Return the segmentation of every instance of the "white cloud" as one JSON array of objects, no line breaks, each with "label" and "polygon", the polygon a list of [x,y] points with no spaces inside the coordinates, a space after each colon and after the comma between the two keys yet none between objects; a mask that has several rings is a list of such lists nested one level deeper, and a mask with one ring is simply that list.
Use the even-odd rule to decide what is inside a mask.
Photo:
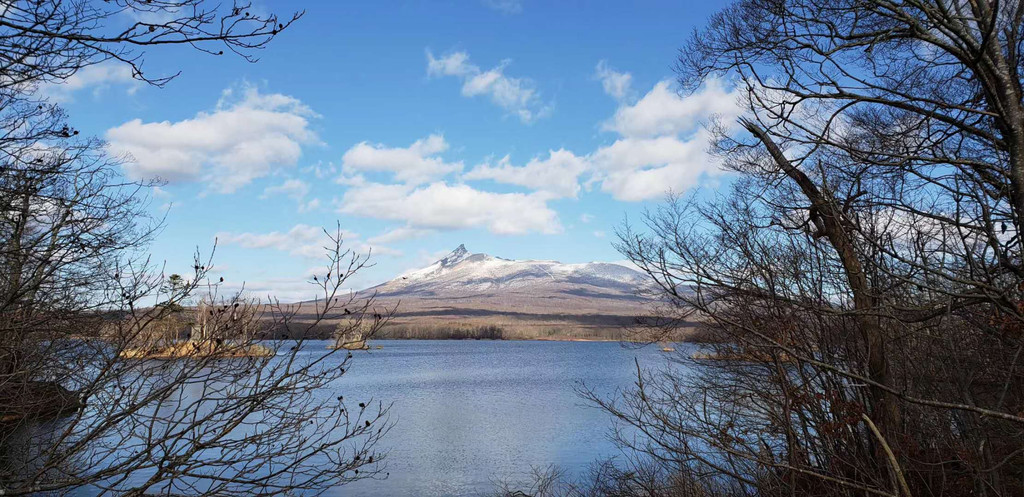
[{"label": "white cloud", "polygon": [[611,145],[600,148],[591,155],[591,159],[602,171],[621,172],[631,172],[653,165],[679,163],[697,165],[706,158],[705,151],[707,142],[710,138],[707,132],[701,132],[692,140],[683,140],[673,136],[665,136],[654,138],[623,138],[616,141]]},{"label": "white cloud", "polygon": [[662,81],[633,105],[621,105],[612,119],[604,124],[604,128],[621,135],[616,141],[593,152],[588,159],[594,170],[591,180],[600,182],[602,190],[623,201],[639,201],[659,198],[669,190],[684,191],[694,186],[704,178],[721,174],[718,161],[709,151],[712,135],[702,127],[702,122],[716,115],[724,123],[733,123],[741,113],[736,91],[728,91],[723,83],[712,79],[707,85],[692,95],[682,96],[671,89],[668,81]]},{"label": "white cloud", "polygon": [[277,195],[283,195],[293,200],[297,203],[297,208],[298,212],[307,212],[315,209],[320,206],[320,200],[315,198],[307,202],[306,198],[311,190],[311,186],[308,182],[295,178],[286,179],[282,184],[265,188],[263,193],[260,198],[265,199]]},{"label": "white cloud", "polygon": [[601,81],[605,93],[619,100],[623,100],[632,93],[631,85],[632,79],[632,74],[625,72],[618,72],[611,68],[604,59],[598,62],[595,71],[595,78]]},{"label": "white cloud", "polygon": [[427,66],[428,75],[433,76],[455,76],[464,77],[480,73],[479,67],[469,63],[469,55],[465,52],[455,52],[440,58],[435,58],[430,50],[427,50],[428,68]]},{"label": "white cloud", "polygon": [[222,284],[219,291],[221,295],[230,295],[241,292],[254,298],[258,298],[265,302],[269,299],[274,299],[283,303],[292,303],[312,300],[318,297],[323,299],[323,288],[318,291],[316,287],[304,278],[294,277],[295,278],[283,277],[281,278],[274,278],[237,282],[232,278],[228,278],[226,283]]},{"label": "white cloud", "polygon": [[318,179],[324,179],[336,175],[338,172],[338,168],[332,163],[327,163],[319,162],[313,165],[302,168],[302,173],[313,174]]},{"label": "white cloud", "polygon": [[128,154],[134,159],[124,166],[127,174],[134,179],[158,177],[173,182],[204,182],[208,191],[230,193],[258,178],[266,176],[275,170],[294,166],[300,158],[303,145],[317,142],[316,134],[309,128],[309,120],[317,115],[294,97],[278,94],[261,94],[255,87],[246,85],[239,90],[226,90],[213,112],[200,112],[193,118],[175,122],[168,121],[144,123],[138,118],[106,131],[110,151],[116,154]]},{"label": "white cloud", "polygon": [[638,201],[659,198],[669,190],[684,191],[696,185],[704,175],[719,174],[718,162],[707,150],[710,140],[708,133],[703,131],[686,140],[671,136],[652,138],[623,138],[609,146],[600,148],[592,156],[593,163],[598,170],[595,177],[601,180],[601,190],[611,193],[617,200]]},{"label": "white cloud", "polygon": [[675,135],[691,132],[701,126],[702,122],[712,116],[717,115],[724,121],[735,120],[740,114],[737,98],[737,93],[727,90],[724,83],[716,79],[712,79],[698,91],[688,96],[681,96],[673,89],[670,81],[664,80],[656,84],[654,88],[633,105],[621,106],[613,117],[603,125],[603,129],[615,132],[626,137],[645,137]]},{"label": "white cloud", "polygon": [[416,188],[405,185],[367,184],[347,191],[340,202],[339,213],[406,222],[410,227],[432,229],[456,229],[482,227],[496,234],[555,233],[562,231],[557,214],[546,205],[546,196],[538,194],[506,193],[494,193],[477,190],[465,185],[448,185],[442,182],[436,182],[424,187]]},{"label": "white cloud", "polygon": [[593,232],[593,235],[598,238],[604,238],[606,237],[606,233],[603,231],[597,230]]},{"label": "white cloud", "polygon": [[429,76],[454,76],[463,79],[462,95],[468,97],[486,95],[496,104],[517,117],[525,124],[548,115],[552,109],[550,105],[542,103],[534,84],[529,79],[506,76],[503,71],[511,61],[505,60],[500,65],[483,72],[480,67],[470,63],[467,52],[455,52],[437,59],[428,49],[426,53],[428,62],[427,71]]},{"label": "white cloud", "polygon": [[[218,284],[218,294],[223,295],[231,295],[241,292],[251,297],[260,299],[266,303],[269,299],[287,303],[324,299],[323,288],[316,282],[311,281],[314,274],[323,277],[327,270],[326,266],[317,265],[312,261],[308,261],[315,265],[303,271],[299,271],[290,276],[278,277],[266,277],[266,274],[257,274],[260,278],[247,280],[235,278],[233,274],[225,274],[225,282]],[[355,273],[345,280],[343,288],[339,288],[337,296],[340,298],[367,286],[363,273]]]},{"label": "white cloud", "polygon": [[361,244],[356,244],[352,247],[355,252],[363,254],[378,255],[385,255],[393,257],[399,257],[403,255],[402,251],[385,246],[386,245],[371,243],[359,243]]},{"label": "white cloud", "polygon": [[418,140],[406,148],[390,148],[380,144],[372,145],[366,142],[358,143],[345,152],[342,159],[342,177],[338,180],[344,183],[357,175],[356,171],[376,171],[391,172],[396,180],[412,184],[420,184],[462,170],[463,166],[462,162],[448,163],[436,155],[450,148],[442,135],[433,134],[423,139]]},{"label": "white cloud", "polygon": [[[251,249],[273,249],[308,259],[324,259],[327,255],[326,247],[331,245],[328,234],[320,227],[303,224],[297,224],[286,232],[274,231],[266,233],[257,233],[245,232],[241,233],[227,232],[220,232],[216,234],[217,242],[223,245],[235,245]],[[343,249],[349,248],[358,253],[366,253],[371,251],[376,254],[395,255],[402,255],[399,251],[380,245],[362,242],[358,233],[342,230]]]},{"label": "white cloud", "polygon": [[307,212],[318,209],[321,205],[320,199],[315,198],[304,204],[300,204],[298,210],[300,213]]},{"label": "white cloud", "polygon": [[300,179],[291,178],[282,183],[282,184],[265,188],[262,197],[265,198],[276,195],[284,195],[297,201],[303,201],[305,197],[309,192],[311,188],[308,183]]},{"label": "white cloud", "polygon": [[522,0],[483,0],[484,5],[494,10],[507,14],[516,14],[522,11]]},{"label": "white cloud", "polygon": [[[268,248],[306,257],[318,257],[323,255],[323,244],[319,242],[326,236],[322,228],[303,224],[297,224],[287,232],[251,233],[247,232],[241,233],[221,232],[216,235],[218,243],[228,245],[238,245],[245,248],[256,249],[264,249]],[[359,236],[350,233],[346,238],[356,238]]]},{"label": "white cloud", "polygon": [[408,226],[403,226],[388,231],[382,234],[368,239],[369,243],[392,243],[405,240],[423,237],[436,232],[431,229],[416,228]]},{"label": "white cloud", "polygon": [[92,89],[94,97],[114,86],[124,86],[127,94],[132,95],[142,86],[141,82],[133,78],[131,65],[113,61],[107,61],[101,63],[84,67],[68,78],[58,83],[45,84],[39,88],[40,95],[59,103],[72,101],[75,93],[88,88]]},{"label": "white cloud", "polygon": [[[487,180],[526,188],[528,193],[501,193],[482,190],[470,185],[452,182],[452,176],[462,169],[462,163],[447,163],[438,155],[450,148],[441,135],[431,135],[403,149],[360,143],[346,152],[337,182],[348,187],[341,199],[334,201],[339,213],[399,222],[405,225],[374,237],[371,242],[388,243],[424,235],[436,230],[482,228],[498,234],[559,233],[563,229],[556,211],[547,204],[553,199],[578,197],[583,179],[622,201],[640,201],[659,198],[668,190],[683,191],[721,173],[718,162],[708,151],[711,134],[700,123],[715,114],[733,120],[739,113],[736,96],[715,80],[691,96],[680,96],[663,80],[632,105],[624,100],[605,128],[617,133],[617,139],[583,157],[561,148],[535,157],[523,165],[514,165],[509,157],[478,165],[455,180],[462,181]],[[468,81],[477,75],[463,52],[437,59],[430,56],[429,69],[433,74],[463,75]],[[388,184],[363,173],[386,172],[394,180]],[[595,217],[585,213],[580,218],[583,223],[591,222]],[[625,92],[626,85],[617,85],[612,90]]]},{"label": "white cloud", "polygon": [[524,166],[518,167],[511,165],[508,155],[501,159],[497,166],[479,165],[462,177],[468,180],[480,180],[487,179],[502,183],[517,185],[548,193],[558,197],[576,197],[580,189],[578,178],[588,169],[585,159],[563,149],[549,151],[547,159],[535,157]]}]

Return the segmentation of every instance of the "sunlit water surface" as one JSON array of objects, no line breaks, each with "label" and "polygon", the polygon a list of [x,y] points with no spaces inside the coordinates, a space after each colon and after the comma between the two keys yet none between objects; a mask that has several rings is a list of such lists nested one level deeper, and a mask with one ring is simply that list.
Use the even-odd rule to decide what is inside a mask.
[{"label": "sunlit water surface", "polygon": [[[386,479],[364,480],[331,489],[325,495],[380,496],[446,496],[494,494],[500,481],[522,486],[529,482],[531,469],[558,466],[570,477],[582,475],[594,461],[620,455],[608,436],[613,425],[610,415],[587,404],[576,392],[581,383],[607,397],[634,384],[637,362],[643,367],[663,367],[672,354],[665,354],[656,347],[635,348],[607,342],[374,340],[374,350],[357,352],[344,377],[323,394],[328,399],[342,394],[349,403],[371,400],[391,404],[390,419],[394,425],[376,451],[386,453]],[[307,341],[299,354],[324,354],[327,341]],[[329,359],[340,363],[345,355],[337,353]]]},{"label": "sunlit water surface", "polygon": [[497,481],[525,481],[532,467],[556,465],[572,475],[583,473],[595,459],[614,456],[618,453],[608,436],[613,422],[607,414],[586,404],[575,392],[581,382],[607,396],[635,382],[636,368],[634,357],[647,366],[660,366],[667,358],[653,346],[638,349],[605,342],[476,341],[376,341],[384,348],[359,355],[341,387],[346,396],[370,395],[393,402],[394,427],[385,441],[389,476],[385,481],[362,481],[339,488],[336,495],[476,495],[494,492]]}]

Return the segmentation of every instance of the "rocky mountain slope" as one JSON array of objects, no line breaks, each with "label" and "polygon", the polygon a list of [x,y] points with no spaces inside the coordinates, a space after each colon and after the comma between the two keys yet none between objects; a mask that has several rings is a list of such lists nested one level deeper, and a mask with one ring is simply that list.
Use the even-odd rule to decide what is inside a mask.
[{"label": "rocky mountain slope", "polygon": [[387,335],[399,338],[449,337],[452,333],[470,338],[567,338],[614,339],[621,338],[625,329],[648,310],[647,302],[636,293],[647,281],[642,273],[622,265],[600,262],[569,264],[543,260],[510,260],[486,254],[472,254],[461,244],[447,256],[424,268],[408,272],[388,282],[363,291],[365,295],[374,294],[378,305],[384,307],[397,306],[397,312],[388,327]]},{"label": "rocky mountain slope", "polygon": [[562,295],[568,298],[579,296],[598,298],[637,300],[636,291],[646,281],[644,275],[637,271],[618,264],[596,262],[579,264],[563,264],[556,261],[530,260],[521,261],[505,259],[485,254],[470,254],[463,244],[448,255],[427,267],[406,273],[391,281],[373,288],[382,297],[455,298],[491,296],[495,297],[519,295],[550,298]]}]

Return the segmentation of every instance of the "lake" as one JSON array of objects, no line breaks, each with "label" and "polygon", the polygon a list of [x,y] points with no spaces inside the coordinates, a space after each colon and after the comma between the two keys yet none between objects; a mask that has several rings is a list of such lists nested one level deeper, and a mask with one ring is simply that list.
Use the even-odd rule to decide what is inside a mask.
[{"label": "lake", "polygon": [[[585,403],[575,391],[583,383],[606,397],[634,384],[637,360],[643,367],[662,367],[673,357],[652,346],[637,348],[610,342],[403,340],[373,340],[374,350],[356,351],[343,378],[317,394],[331,400],[342,394],[348,403],[367,402],[390,404],[391,429],[375,451],[385,453],[386,479],[360,481],[328,490],[325,495],[380,496],[448,496],[494,494],[499,482],[509,482],[526,489],[532,468],[560,467],[571,478],[585,473],[593,462],[620,454],[608,436],[613,425],[610,415]],[[324,354],[328,341],[307,341],[296,354],[310,356]],[[346,354],[332,354],[326,367],[339,367]],[[131,475],[128,484],[141,484],[148,476],[147,472]],[[87,496],[100,493],[95,487],[80,488],[73,494]],[[62,429],[59,421],[40,432]],[[112,440],[115,446],[125,447],[121,440]],[[183,402],[195,400],[186,393]]]},{"label": "lake", "polygon": [[635,358],[648,367],[664,365],[668,355],[651,346],[638,349],[607,342],[490,341],[377,341],[372,342],[384,348],[359,353],[338,388],[347,399],[371,396],[393,404],[392,415],[395,424],[384,443],[390,476],[384,481],[362,481],[340,487],[327,495],[393,496],[398,495],[476,495],[493,493],[497,480],[524,481],[532,467],[560,466],[571,475],[582,474],[595,459],[615,456],[618,452],[608,437],[613,422],[607,414],[584,403],[573,390],[581,382],[608,395],[635,382]]}]

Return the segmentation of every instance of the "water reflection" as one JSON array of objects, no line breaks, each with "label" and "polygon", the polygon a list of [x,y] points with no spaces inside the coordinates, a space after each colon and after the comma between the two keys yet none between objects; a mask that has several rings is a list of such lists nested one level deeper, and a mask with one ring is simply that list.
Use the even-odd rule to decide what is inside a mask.
[{"label": "water reflection", "polygon": [[[617,454],[607,435],[612,422],[604,412],[588,407],[573,391],[580,380],[597,391],[609,394],[634,382],[635,358],[649,367],[663,364],[667,356],[653,347],[639,349],[625,348],[616,343],[574,342],[434,341],[375,341],[383,349],[358,352],[344,377],[317,394],[329,401],[342,394],[348,406],[379,399],[392,404],[391,419],[394,425],[377,450],[389,452],[386,461],[387,480],[364,480],[331,490],[327,495],[476,495],[493,491],[496,480],[515,481],[527,478],[532,467],[556,465],[566,469],[570,475],[583,473],[592,461]],[[181,390],[181,403],[192,403],[210,393],[211,385],[193,383]],[[5,446],[4,466],[32,463],[23,446]],[[20,437],[44,437],[62,428],[59,421],[35,426]],[[300,354],[311,358],[323,354],[327,342],[307,342]],[[105,455],[115,458],[128,456],[133,443],[126,439],[118,442],[123,452]],[[80,489],[74,495],[96,495],[100,489]],[[148,477],[141,472],[129,476],[127,484]],[[165,419],[174,419],[173,412],[167,411]],[[331,359],[340,364],[343,354]]]},{"label": "water reflection", "polygon": [[604,412],[585,406],[573,391],[578,381],[586,381],[587,385],[609,394],[634,382],[635,358],[652,367],[664,363],[666,356],[654,348],[630,349],[615,343],[582,342],[422,341],[396,341],[383,343],[385,349],[368,352],[345,379],[345,388],[357,392],[376,392],[380,397],[394,400],[393,412],[397,415],[397,425],[383,444],[389,448],[389,479],[384,482],[358,482],[338,491],[337,495],[476,495],[493,491],[495,480],[524,480],[533,466],[559,465],[572,474],[581,474],[593,460],[618,453],[606,436],[612,422]]}]

